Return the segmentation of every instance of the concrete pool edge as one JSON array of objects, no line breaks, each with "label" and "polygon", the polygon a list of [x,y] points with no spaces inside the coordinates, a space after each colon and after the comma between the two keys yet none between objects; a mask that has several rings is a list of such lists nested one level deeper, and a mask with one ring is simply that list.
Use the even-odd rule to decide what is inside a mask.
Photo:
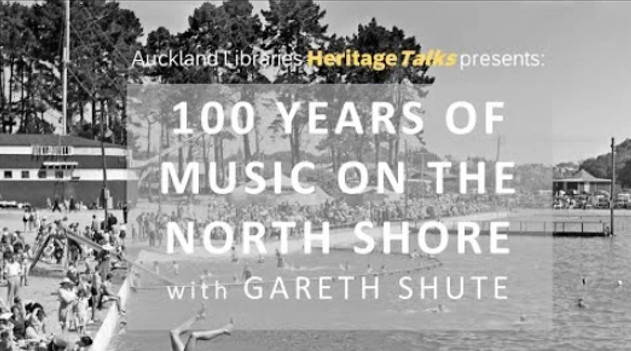
[{"label": "concrete pool edge", "polygon": [[[119,334],[119,329],[120,317],[117,309],[116,304],[112,304],[108,309],[107,313],[99,329],[93,337],[93,343],[89,351],[107,351],[112,340],[115,337]],[[125,306],[127,302],[130,293],[129,278],[126,278],[123,283],[118,293],[121,299],[121,306]]]}]

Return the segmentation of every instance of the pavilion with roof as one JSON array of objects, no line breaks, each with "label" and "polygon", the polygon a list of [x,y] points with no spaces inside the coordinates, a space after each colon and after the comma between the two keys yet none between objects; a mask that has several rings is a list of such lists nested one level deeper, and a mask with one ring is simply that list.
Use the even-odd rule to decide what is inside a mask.
[{"label": "pavilion with roof", "polygon": [[582,168],[570,177],[555,179],[553,181],[553,190],[556,195],[560,191],[571,194],[594,194],[600,192],[609,192],[611,184],[611,179],[598,178],[594,176]]}]

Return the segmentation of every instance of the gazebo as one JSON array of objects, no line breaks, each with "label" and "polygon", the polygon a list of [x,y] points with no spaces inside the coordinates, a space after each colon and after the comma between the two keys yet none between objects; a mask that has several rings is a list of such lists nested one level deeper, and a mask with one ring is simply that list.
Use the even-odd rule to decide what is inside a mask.
[{"label": "gazebo", "polygon": [[570,177],[567,178],[553,179],[553,190],[555,194],[559,193],[561,191],[567,193],[588,194],[592,194],[603,191],[610,191],[611,179],[597,178],[585,170],[581,169]]}]

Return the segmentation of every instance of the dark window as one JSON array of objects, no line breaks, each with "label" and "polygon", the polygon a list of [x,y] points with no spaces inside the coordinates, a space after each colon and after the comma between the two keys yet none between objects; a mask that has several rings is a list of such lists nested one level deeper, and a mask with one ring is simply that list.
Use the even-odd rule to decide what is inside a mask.
[{"label": "dark window", "polygon": [[55,171],[55,178],[58,179],[63,179],[64,173],[63,175],[63,171]]},{"label": "dark window", "polygon": [[4,171],[4,178],[7,179],[12,179],[13,177],[13,172],[11,171]]},{"label": "dark window", "polygon": [[38,178],[43,179],[45,179],[47,175],[47,174],[46,170],[39,170],[38,173]]},{"label": "dark window", "polygon": [[21,174],[21,178],[24,179],[28,179],[30,178],[30,174],[29,171],[22,171]]}]

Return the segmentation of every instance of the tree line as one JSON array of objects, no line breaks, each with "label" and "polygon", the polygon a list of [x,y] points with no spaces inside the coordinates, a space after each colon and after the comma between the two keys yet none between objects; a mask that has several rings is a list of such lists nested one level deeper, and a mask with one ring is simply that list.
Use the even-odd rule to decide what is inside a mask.
[{"label": "tree line", "polygon": [[[417,84],[415,95],[422,98],[435,79],[428,74],[429,67],[395,67],[377,71],[367,68],[314,68],[306,65],[282,66],[271,75],[258,65],[238,66],[233,65],[181,67],[132,67],[131,63],[137,50],[146,55],[161,54],[171,50],[200,55],[215,50],[241,51],[250,54],[257,50],[282,54],[295,54],[305,57],[308,51],[321,49],[339,52],[349,48],[368,53],[422,49],[417,39],[396,27],[386,28],[373,19],[367,23],[358,25],[356,32],[348,36],[340,36],[329,32],[324,9],[311,0],[270,0],[266,9],[257,14],[248,0],[228,0],[219,5],[207,2],[195,9],[188,19],[188,28],[180,33],[172,33],[163,26],[146,34],[146,43],[142,44],[143,28],[134,12],[120,7],[119,3],[102,0],[71,0],[71,8],[69,81],[67,130],[70,134],[96,139],[101,137],[101,125],[106,130],[105,137],[110,142],[126,145],[128,137],[125,127],[128,122],[127,85],[131,83],[175,84],[293,84],[333,83],[340,84]],[[55,128],[54,117],[60,121],[62,83],[61,76],[64,30],[64,0],[48,0],[30,5],[9,1],[0,3],[0,133],[52,133]],[[402,152],[402,142],[398,135],[375,135],[370,137],[349,132],[343,135],[330,134],[317,145],[318,150],[325,151],[334,167],[349,159],[396,162]],[[306,153],[303,132],[307,116],[298,116],[293,121],[292,132],[287,135],[279,131],[280,120],[259,121],[255,135],[239,136],[240,154],[246,162],[261,155],[259,133],[270,132],[286,140],[292,165],[301,160]],[[213,149],[215,160],[225,160],[224,143],[237,138],[227,132],[202,142]],[[152,116],[142,116],[150,127],[171,112],[162,111]],[[164,132],[158,142],[168,147],[178,140]],[[289,90],[279,98],[296,99],[299,92]],[[395,116],[397,128],[401,128],[401,110],[397,110]],[[406,96],[392,96],[393,101],[402,101]],[[418,143],[423,144],[422,134],[417,136]]]},{"label": "tree line", "polygon": [[[631,139],[627,139],[615,146],[615,158],[616,180],[623,188],[631,188]],[[610,179],[612,176],[611,153],[607,153],[594,157],[583,160],[580,164],[580,168],[584,169],[597,178],[601,178]]]}]

